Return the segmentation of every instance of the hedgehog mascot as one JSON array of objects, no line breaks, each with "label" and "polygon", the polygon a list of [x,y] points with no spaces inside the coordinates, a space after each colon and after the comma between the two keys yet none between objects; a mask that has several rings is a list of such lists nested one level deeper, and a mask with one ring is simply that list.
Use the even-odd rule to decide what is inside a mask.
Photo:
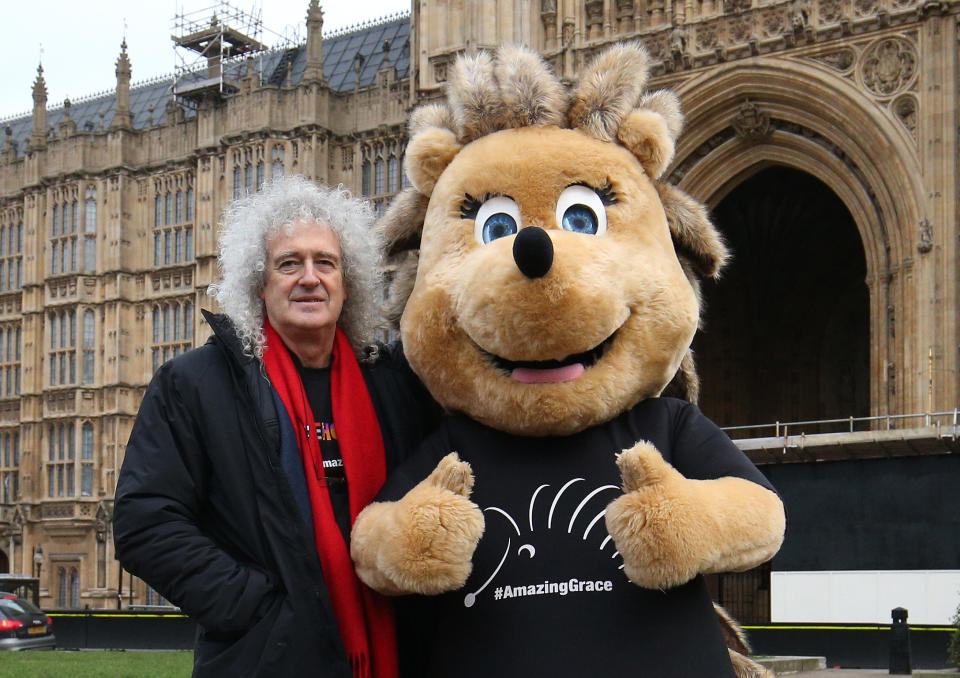
[{"label": "hedgehog mascot", "polygon": [[783,540],[784,505],[761,473],[694,404],[698,388],[690,347],[700,316],[699,276],[715,276],[728,255],[702,204],[659,179],[672,159],[682,120],[677,97],[667,91],[646,92],[647,55],[639,45],[617,45],[596,57],[573,87],[563,84],[536,53],[520,46],[459,58],[446,89],[446,101],[422,106],[412,114],[405,166],[411,185],[396,198],[378,223],[397,268],[391,293],[408,362],[449,416],[415,454],[389,477],[380,495],[356,520],[350,549],[359,575],[370,587],[388,595],[420,594],[416,627],[425,640],[414,675],[445,678],[623,677],[714,678],[769,675],[751,659],[733,624],[713,607],[702,574],[746,570],[773,557]]}]

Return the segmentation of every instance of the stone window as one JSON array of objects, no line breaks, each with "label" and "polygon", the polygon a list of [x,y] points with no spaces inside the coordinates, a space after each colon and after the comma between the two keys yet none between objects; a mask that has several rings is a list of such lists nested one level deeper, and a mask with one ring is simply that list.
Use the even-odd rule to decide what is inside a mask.
[{"label": "stone window", "polygon": [[80,480],[81,496],[88,497],[93,496],[94,474],[94,469],[93,465],[94,457],[94,432],[93,425],[89,422],[85,422],[81,428],[81,476]]},{"label": "stone window", "polygon": [[57,275],[75,272],[77,268],[78,232],[78,218],[77,214],[78,206],[76,200],[69,201],[65,198],[64,194],[73,189],[68,188],[54,192],[54,202],[51,211],[50,246],[51,253],[50,264],[50,274]]},{"label": "stone window", "polygon": [[80,590],[79,571],[77,567],[71,567],[59,567],[57,572],[58,578],[58,590],[57,603],[59,608],[73,608],[75,609],[80,607]]},{"label": "stone window", "polygon": [[361,187],[361,195],[371,198],[376,214],[381,214],[390,198],[403,187],[409,185],[401,176],[402,154],[400,141],[395,138],[386,142],[376,141],[362,144]]},{"label": "stone window", "polygon": [[[96,269],[96,242],[97,220],[96,188],[91,186],[85,190],[84,248],[84,270],[88,272],[94,272]],[[72,226],[73,232],[76,232],[76,203],[74,203],[74,218]]]},{"label": "stone window", "polygon": [[168,301],[154,305],[152,311],[152,368],[154,373],[166,361],[192,348],[193,342],[193,320],[194,313],[192,301],[188,300]]},{"label": "stone window", "polygon": [[73,422],[52,424],[48,425],[48,452],[47,467],[48,497],[74,497],[76,492],[75,473],[76,469],[75,458],[75,428]]},{"label": "stone window", "polygon": [[157,190],[166,192],[156,194],[154,201],[154,266],[165,266],[189,262],[194,259],[193,223],[194,213],[194,190],[189,184],[191,177],[181,175],[174,178],[167,178],[157,182]]},{"label": "stone window", "polygon": [[236,166],[233,171],[233,199],[238,199],[243,196],[242,175],[242,167]]},{"label": "stone window", "polygon": [[146,604],[153,606],[170,606],[170,603],[166,599],[150,586],[146,584]]},{"label": "stone window", "polygon": [[278,145],[274,145],[272,151],[272,177],[274,180],[278,179],[284,175],[284,157],[285,153],[284,148]]},{"label": "stone window", "polygon": [[88,309],[83,313],[82,340],[82,375],[81,380],[82,384],[93,384],[95,380],[95,315],[93,311]]},{"label": "stone window", "polygon": [[48,356],[49,370],[49,386],[73,385],[76,381],[76,312],[72,310],[59,310],[50,312],[47,317],[49,335],[50,339]]},{"label": "stone window", "polygon": [[386,142],[375,141],[369,144],[364,144],[362,149],[363,161],[360,171],[360,194],[367,197],[374,198],[373,204],[379,213],[390,197],[402,188],[409,185],[402,176],[403,154],[399,140],[393,139]]},{"label": "stone window", "polygon": [[361,170],[361,195],[365,196],[369,196],[372,194],[371,177],[371,162],[368,154],[368,150],[365,146]]},{"label": "stone window", "polygon": [[18,290],[22,288],[23,219],[13,210],[5,214],[0,214],[0,292]]},{"label": "stone window", "polygon": [[[76,445],[75,426],[73,422],[49,424],[48,429],[48,448],[47,471],[48,498],[76,497],[77,482]],[[79,482],[80,496],[88,497],[93,496],[94,486],[94,428],[92,423],[84,422],[81,426],[80,447]]]},{"label": "stone window", "polygon": [[0,397],[8,398],[20,396],[21,370],[21,328],[19,323],[5,323],[0,326]]},{"label": "stone window", "polygon": [[399,161],[396,155],[390,155],[388,162],[388,187],[390,192],[395,194],[399,189]]},{"label": "stone window", "polygon": [[0,504],[11,504],[16,502],[19,496],[19,469],[20,457],[19,432],[15,430],[0,432]]},{"label": "stone window", "polygon": [[378,196],[385,193],[384,176],[384,159],[378,156],[374,164],[374,194]]}]

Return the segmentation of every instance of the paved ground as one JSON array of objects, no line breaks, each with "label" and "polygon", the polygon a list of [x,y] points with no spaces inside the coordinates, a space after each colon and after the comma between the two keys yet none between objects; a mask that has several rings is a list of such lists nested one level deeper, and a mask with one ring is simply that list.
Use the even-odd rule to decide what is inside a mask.
[{"label": "paved ground", "polygon": [[887,670],[873,669],[826,669],[814,671],[798,673],[792,675],[805,678],[880,678],[881,676],[885,678],[890,678],[890,674]]},{"label": "paved ground", "polygon": [[[884,669],[826,669],[820,670],[797,673],[791,675],[802,678],[890,678],[889,672]],[[926,676],[931,674],[925,672]]]}]

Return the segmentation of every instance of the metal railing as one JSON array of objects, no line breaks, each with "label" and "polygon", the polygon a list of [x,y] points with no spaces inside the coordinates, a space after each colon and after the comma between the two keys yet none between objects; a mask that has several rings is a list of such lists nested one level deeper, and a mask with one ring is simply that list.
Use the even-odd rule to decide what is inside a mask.
[{"label": "metal railing", "polygon": [[843,418],[744,425],[721,427],[732,438],[783,437],[794,435],[817,433],[851,433],[863,431],[889,430],[916,427],[905,424],[916,422],[923,427],[938,426],[957,426],[960,421],[960,409],[956,408],[953,411],[860,417],[851,417]]}]

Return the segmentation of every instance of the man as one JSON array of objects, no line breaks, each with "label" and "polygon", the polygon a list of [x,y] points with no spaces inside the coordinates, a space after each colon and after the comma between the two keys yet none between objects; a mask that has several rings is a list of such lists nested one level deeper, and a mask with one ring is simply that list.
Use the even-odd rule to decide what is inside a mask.
[{"label": "man", "polygon": [[149,386],[130,437],[116,492],[114,534],[120,563],[194,618],[200,627],[195,650],[194,676],[278,676],[308,671],[318,676],[389,678],[397,674],[392,618],[386,601],[359,584],[347,549],[351,520],[375,496],[387,473],[432,428],[437,410],[396,347],[364,352],[377,320],[379,248],[372,231],[370,208],[341,189],[319,188],[298,177],[284,178],[227,208],[218,248],[222,281],[210,287],[224,315],[203,314],[214,333],[208,343],[161,366]]}]

